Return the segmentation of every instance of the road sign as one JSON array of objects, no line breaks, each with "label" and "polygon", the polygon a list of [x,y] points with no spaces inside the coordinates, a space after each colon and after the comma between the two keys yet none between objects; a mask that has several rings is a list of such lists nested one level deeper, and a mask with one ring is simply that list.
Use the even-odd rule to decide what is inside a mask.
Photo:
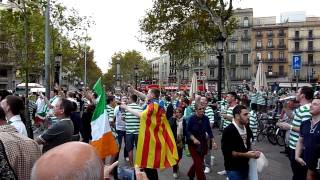
[{"label": "road sign", "polygon": [[302,63],[300,62],[302,62],[301,57],[301,55],[293,55],[292,64],[292,69],[295,70],[301,70]]}]

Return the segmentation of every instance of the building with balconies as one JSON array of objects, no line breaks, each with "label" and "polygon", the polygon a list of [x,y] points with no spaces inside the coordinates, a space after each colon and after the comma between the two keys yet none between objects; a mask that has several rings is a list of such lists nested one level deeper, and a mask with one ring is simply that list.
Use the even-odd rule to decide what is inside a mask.
[{"label": "building with balconies", "polygon": [[[269,82],[289,82],[288,76],[289,72],[288,63],[288,35],[288,28],[287,24],[277,24],[275,18],[271,17],[267,21],[267,17],[263,17],[263,20],[259,21],[259,18],[255,18],[255,22],[260,22],[259,24],[254,24],[252,31],[252,45],[253,49],[252,54],[252,59],[255,61],[252,64],[252,75],[255,76],[258,66],[259,62],[263,62],[263,70],[266,74],[267,80]],[[265,24],[261,23],[261,22],[265,22]]]},{"label": "building with balconies", "polygon": [[[302,60],[302,69],[298,73],[299,81],[306,82],[316,82],[320,74],[320,22],[319,18],[313,18],[306,18],[306,21],[300,22],[288,22],[288,46],[290,63],[289,64],[291,70],[291,68],[293,55],[300,55]],[[291,79],[296,80],[295,72],[291,71],[290,75]]]}]

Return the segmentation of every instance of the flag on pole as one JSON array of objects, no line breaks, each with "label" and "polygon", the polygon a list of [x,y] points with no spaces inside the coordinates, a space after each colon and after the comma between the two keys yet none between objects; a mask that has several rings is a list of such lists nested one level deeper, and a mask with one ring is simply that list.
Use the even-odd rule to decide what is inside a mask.
[{"label": "flag on pole", "polygon": [[109,122],[107,116],[108,118],[106,107],[106,96],[103,87],[102,88],[101,78],[99,78],[95,84],[93,88],[94,92],[99,96],[96,100],[96,107],[94,112],[93,115],[91,123],[92,135],[92,140],[91,145],[94,146],[97,151],[98,155],[103,159],[108,155],[112,155],[118,152],[118,147],[112,133]]},{"label": "flag on pole", "polygon": [[165,114],[165,110],[159,104],[154,102],[148,105],[146,109],[142,112],[140,120],[140,126],[138,138],[138,143],[135,162],[135,165],[142,168],[152,168],[152,169],[173,167],[172,166],[178,163],[178,156],[176,144],[173,134]]}]

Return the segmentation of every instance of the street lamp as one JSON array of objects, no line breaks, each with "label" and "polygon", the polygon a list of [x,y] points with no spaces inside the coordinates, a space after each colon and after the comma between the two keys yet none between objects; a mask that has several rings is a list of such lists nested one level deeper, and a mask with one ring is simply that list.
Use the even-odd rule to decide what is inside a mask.
[{"label": "street lamp", "polygon": [[54,83],[60,85],[61,85],[61,68],[62,58],[62,54],[60,53],[58,53],[55,58],[55,70]]},{"label": "street lamp", "polygon": [[116,57],[116,76],[117,86],[119,89],[121,85],[120,82],[120,57]]},{"label": "street lamp", "polygon": [[138,73],[138,69],[139,70],[138,64],[136,64],[134,68],[135,76],[135,89],[137,89]]},{"label": "street lamp", "polygon": [[218,100],[221,101],[222,82],[222,63],[223,57],[224,43],[226,39],[222,34],[220,31],[219,35],[216,40],[217,44],[218,56],[217,55],[218,61],[218,88],[217,86],[218,94]]}]

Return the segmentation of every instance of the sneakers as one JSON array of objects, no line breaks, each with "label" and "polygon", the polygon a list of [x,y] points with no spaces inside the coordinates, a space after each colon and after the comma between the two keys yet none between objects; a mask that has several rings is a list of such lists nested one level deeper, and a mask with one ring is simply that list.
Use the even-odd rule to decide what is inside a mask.
[{"label": "sneakers", "polygon": [[178,173],[173,173],[173,177],[176,179],[179,177]]},{"label": "sneakers", "polygon": [[126,157],[125,159],[128,163],[129,161],[129,157]]},{"label": "sneakers", "polygon": [[204,173],[206,174],[210,173],[210,168],[209,167],[205,167]]}]

